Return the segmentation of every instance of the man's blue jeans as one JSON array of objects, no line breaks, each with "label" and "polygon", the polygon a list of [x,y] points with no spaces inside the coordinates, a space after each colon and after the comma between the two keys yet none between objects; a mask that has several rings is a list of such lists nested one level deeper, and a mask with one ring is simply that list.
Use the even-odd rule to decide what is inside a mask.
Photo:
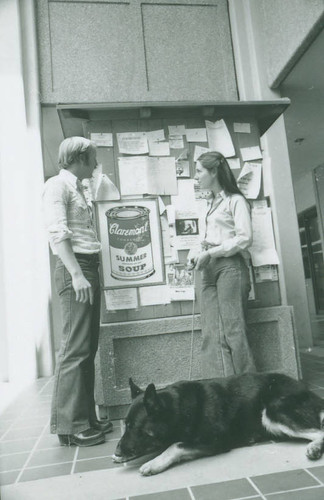
[{"label": "man's blue jeans", "polygon": [[232,257],[212,258],[202,273],[201,304],[202,338],[202,346],[201,357],[203,376],[208,377],[221,377],[244,373],[250,371],[255,371],[255,366],[246,335],[246,317],[248,298],[250,287],[249,272],[242,255],[238,254]]},{"label": "man's blue jeans", "polygon": [[55,272],[55,282],[60,300],[63,328],[61,344],[55,372],[55,381],[52,401],[51,422],[51,432],[59,434],[75,434],[88,429],[96,418],[94,395],[94,380],[95,374],[94,361],[98,346],[100,318],[100,288],[98,270],[98,254],[83,257],[77,254],[77,259],[86,278],[91,284],[94,294],[94,304],[76,302],[71,276],[59,258],[57,262]]}]

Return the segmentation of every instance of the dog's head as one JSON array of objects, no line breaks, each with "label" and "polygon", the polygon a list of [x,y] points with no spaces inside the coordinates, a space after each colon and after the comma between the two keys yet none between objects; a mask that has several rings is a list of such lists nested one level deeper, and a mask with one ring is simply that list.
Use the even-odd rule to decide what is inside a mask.
[{"label": "dog's head", "polygon": [[145,391],[142,390],[129,378],[132,400],[133,400],[126,417],[125,424],[126,429],[116,448],[113,458],[114,462],[126,462],[153,452],[163,450],[170,444],[168,420],[166,405],[161,396],[157,392],[154,384],[149,384]]}]

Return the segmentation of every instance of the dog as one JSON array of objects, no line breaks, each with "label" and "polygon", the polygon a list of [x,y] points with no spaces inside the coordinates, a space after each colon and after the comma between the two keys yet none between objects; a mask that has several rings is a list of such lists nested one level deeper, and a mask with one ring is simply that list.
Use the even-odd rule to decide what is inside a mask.
[{"label": "dog", "polygon": [[277,437],[298,438],[310,441],[306,450],[306,456],[313,461],[322,457],[324,446],[324,432],[322,423],[324,419],[324,400],[313,393],[301,382],[279,373],[253,373],[225,378],[193,381],[181,381],[158,390],[150,383],[144,392],[130,379],[132,402],[125,420],[125,431],[116,448],[113,460],[118,463],[127,462],[148,454],[159,454],[140,467],[140,473],[145,476],[156,474],[161,472],[178,462],[227,452],[234,448],[248,445]]}]

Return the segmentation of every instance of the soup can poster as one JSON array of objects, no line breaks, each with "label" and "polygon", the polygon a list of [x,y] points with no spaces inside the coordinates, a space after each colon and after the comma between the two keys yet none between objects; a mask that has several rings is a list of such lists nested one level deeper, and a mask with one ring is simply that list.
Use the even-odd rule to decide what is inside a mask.
[{"label": "soup can poster", "polygon": [[109,251],[111,271],[112,278],[123,281],[133,281],[144,280],[151,276],[155,273],[152,245],[152,239],[150,217],[150,208],[137,205],[126,205],[111,208],[105,212],[107,223],[109,243]]},{"label": "soup can poster", "polygon": [[100,270],[102,289],[106,290],[110,289],[133,288],[165,284],[166,280],[164,257],[163,237],[159,201],[158,197],[151,196],[143,198],[139,197],[129,199],[109,200],[99,200],[94,203],[95,211],[95,219],[98,235],[101,242],[100,263]]}]

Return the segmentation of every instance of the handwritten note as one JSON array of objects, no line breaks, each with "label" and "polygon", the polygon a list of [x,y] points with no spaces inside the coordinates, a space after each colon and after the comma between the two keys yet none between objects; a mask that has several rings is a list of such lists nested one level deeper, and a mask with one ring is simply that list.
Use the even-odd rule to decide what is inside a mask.
[{"label": "handwritten note", "polygon": [[147,132],[147,136],[150,156],[170,156],[170,151],[169,142],[165,141],[164,129],[160,130]]},{"label": "handwritten note", "polygon": [[122,195],[156,194],[163,195],[175,195],[178,191],[176,174],[175,157],[161,157],[134,156],[130,157],[122,157],[118,159],[121,190]]},{"label": "handwritten note", "polygon": [[239,176],[237,180],[238,186],[244,195],[249,199],[256,199],[259,195],[261,183],[261,163],[258,162],[254,163],[249,163],[245,163]]}]

